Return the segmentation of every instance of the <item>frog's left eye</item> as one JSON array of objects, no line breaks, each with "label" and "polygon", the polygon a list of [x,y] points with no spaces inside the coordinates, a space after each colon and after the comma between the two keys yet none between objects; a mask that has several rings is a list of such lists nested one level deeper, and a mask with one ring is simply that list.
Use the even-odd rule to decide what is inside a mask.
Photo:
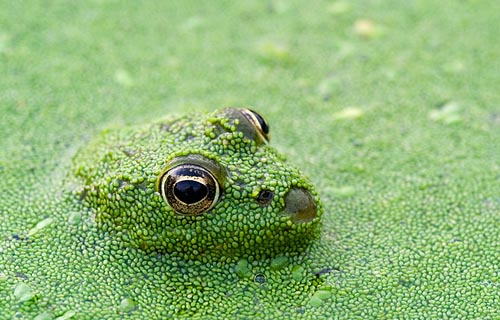
[{"label": "frog's left eye", "polygon": [[212,172],[197,164],[180,164],[167,170],[158,180],[158,190],[166,202],[177,212],[186,215],[198,215],[211,209],[219,201],[221,194],[221,188],[219,183]]},{"label": "frog's left eye", "polygon": [[250,109],[244,108],[240,109],[234,108],[227,108],[222,110],[222,115],[229,119],[238,121],[237,130],[243,133],[243,134],[246,139],[255,141],[258,146],[265,143],[269,143],[270,139],[270,130],[268,122],[258,113]]},{"label": "frog's left eye", "polygon": [[259,137],[264,141],[269,142],[270,138],[269,127],[269,125],[266,121],[260,114],[253,110],[249,109],[241,109],[241,112],[249,121],[255,128]]}]

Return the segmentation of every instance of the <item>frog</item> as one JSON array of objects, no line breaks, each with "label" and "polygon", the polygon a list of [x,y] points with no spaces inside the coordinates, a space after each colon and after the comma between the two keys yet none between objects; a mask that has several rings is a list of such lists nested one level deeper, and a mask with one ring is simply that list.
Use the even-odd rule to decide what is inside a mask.
[{"label": "frog", "polygon": [[234,255],[259,257],[266,256],[292,248],[301,248],[314,233],[322,214],[321,204],[316,190],[300,171],[286,164],[283,157],[267,145],[270,139],[269,125],[260,114],[249,109],[227,108],[203,118],[184,117],[169,121],[163,121],[127,132],[108,132],[75,156],[73,173],[79,187],[78,192],[84,206],[92,211],[100,228],[115,235],[128,244],[145,250],[179,255],[186,259],[204,258],[208,259]]},{"label": "frog", "polygon": [[[174,118],[169,117],[146,124],[107,129],[84,145],[74,154],[60,185],[63,191],[50,193],[50,200],[42,199],[40,207],[45,214],[30,230],[18,232],[3,243],[7,269],[3,276],[12,290],[1,309],[10,311],[9,316],[45,319],[60,317],[95,318],[155,318],[208,315],[219,316],[239,316],[260,314],[256,308],[264,305],[282,315],[302,314],[307,303],[324,282],[324,260],[318,265],[311,261],[310,249],[321,234],[321,220],[324,210],[317,191],[308,177],[287,161],[285,157],[270,145],[270,125],[261,114],[249,108],[223,108],[207,114],[190,114]],[[283,292],[282,283],[287,283],[285,295],[299,292],[300,300],[284,302],[277,290]],[[40,249],[28,265],[17,264],[23,255],[29,255],[35,245]],[[230,305],[223,304],[224,300],[233,301]]]}]

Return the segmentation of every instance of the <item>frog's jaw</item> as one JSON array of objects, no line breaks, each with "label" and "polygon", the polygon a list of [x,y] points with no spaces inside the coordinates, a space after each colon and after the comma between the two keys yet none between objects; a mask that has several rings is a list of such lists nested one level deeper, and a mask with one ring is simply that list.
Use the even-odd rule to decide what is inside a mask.
[{"label": "frog's jaw", "polygon": [[[168,254],[177,256],[185,260],[226,261],[230,259],[247,258],[260,259],[291,252],[299,252],[305,250],[311,240],[318,234],[322,208],[317,195],[314,191],[295,186],[290,189],[282,200],[274,203],[276,207],[268,209],[264,207],[258,208],[252,207],[250,200],[237,206],[226,206],[224,202],[220,203],[203,215],[195,216],[186,216],[177,213],[165,203],[159,194],[155,193],[149,195],[155,199],[149,202],[150,208],[137,208],[137,204],[141,203],[141,194],[134,186],[130,185],[126,188],[121,188],[108,192],[89,193],[84,202],[99,203],[99,206],[92,208],[99,228],[107,234],[113,234],[123,246],[139,248],[147,253]],[[131,200],[116,202],[118,206],[114,207],[106,200],[110,197]]]}]

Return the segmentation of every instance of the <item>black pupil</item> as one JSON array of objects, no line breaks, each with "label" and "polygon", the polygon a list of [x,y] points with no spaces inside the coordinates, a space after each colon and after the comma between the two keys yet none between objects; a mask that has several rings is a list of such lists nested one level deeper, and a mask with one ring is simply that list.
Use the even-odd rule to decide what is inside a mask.
[{"label": "black pupil", "polygon": [[257,119],[262,130],[262,131],[264,134],[268,134],[269,132],[269,127],[268,125],[262,116],[256,112],[252,110],[250,110],[254,115]]},{"label": "black pupil", "polygon": [[207,186],[197,181],[191,180],[184,180],[176,183],[174,187],[174,194],[176,198],[183,202],[187,204],[191,204],[196,203],[205,198],[208,194],[208,190]]}]

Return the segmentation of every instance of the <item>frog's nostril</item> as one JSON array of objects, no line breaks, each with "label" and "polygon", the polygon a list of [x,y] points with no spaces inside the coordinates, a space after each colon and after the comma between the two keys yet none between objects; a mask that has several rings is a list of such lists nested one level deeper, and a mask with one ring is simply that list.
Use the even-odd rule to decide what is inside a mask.
[{"label": "frog's nostril", "polygon": [[292,188],[288,193],[285,198],[285,213],[290,216],[292,222],[297,224],[309,222],[315,218],[317,213],[317,207],[313,197],[310,192],[304,189],[298,188]]}]

